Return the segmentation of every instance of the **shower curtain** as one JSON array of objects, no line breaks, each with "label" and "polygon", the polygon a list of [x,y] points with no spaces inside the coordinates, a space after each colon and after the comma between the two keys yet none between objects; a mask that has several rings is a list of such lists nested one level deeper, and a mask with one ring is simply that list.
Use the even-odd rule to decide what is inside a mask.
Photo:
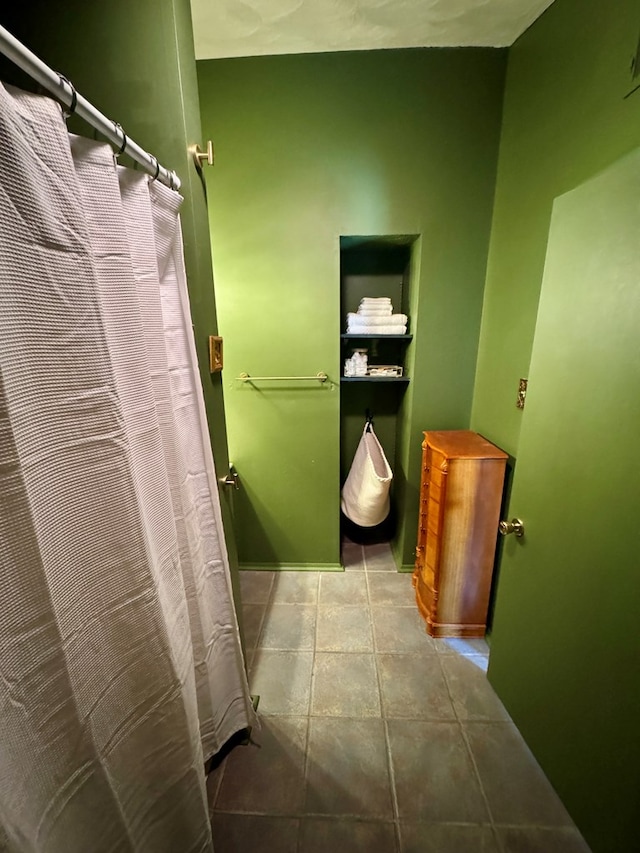
[{"label": "shower curtain", "polygon": [[254,722],[230,591],[229,570],[190,320],[179,223],[180,196],[135,171],[116,166],[110,146],[68,135],[59,106],[52,100],[0,87],[0,849],[54,853],[212,851],[203,765],[234,733]]}]

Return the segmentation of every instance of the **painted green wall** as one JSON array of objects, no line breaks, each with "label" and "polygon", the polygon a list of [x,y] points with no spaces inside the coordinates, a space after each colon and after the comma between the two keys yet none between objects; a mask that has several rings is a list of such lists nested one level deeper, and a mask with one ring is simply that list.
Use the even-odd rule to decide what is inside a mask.
[{"label": "painted green wall", "polygon": [[[598,303],[576,313],[563,333],[562,325],[536,339],[536,360],[527,410],[521,412],[514,406],[519,376],[528,377],[554,199],[578,186],[640,144],[640,90],[631,95],[630,65],[640,30],[640,4],[635,0],[607,4],[591,0],[557,0],[509,51],[496,193],[471,426],[522,460],[516,462],[513,498],[507,516],[520,515],[529,523],[529,543],[503,543],[489,677],[595,851],[632,849],[638,783],[633,711],[637,704],[637,594],[637,527],[631,519],[628,535],[615,527],[622,514],[633,515],[638,501],[619,439],[633,445],[638,423],[621,415],[637,398],[637,381],[626,403],[623,389],[596,370],[586,371],[587,360],[566,347],[585,346],[585,353],[617,353],[623,344],[613,323],[598,320]],[[536,430],[547,429],[551,448],[563,440],[568,444],[566,463],[546,465],[548,447],[536,445]],[[536,393],[544,387],[556,388],[557,402],[540,422]],[[638,358],[629,334],[619,364],[629,375]],[[593,453],[612,440],[615,446],[597,467],[588,465]],[[621,414],[619,424],[610,412],[614,395]],[[536,446],[538,461],[529,459],[529,448]],[[544,517],[536,517],[535,506],[544,507]],[[609,377],[622,377],[624,370],[612,370]],[[563,318],[572,316],[565,304]],[[563,368],[573,364],[573,376]]]},{"label": "painted green wall", "polygon": [[[0,23],[50,66],[64,74],[101,112],[121,123],[128,135],[158,158],[162,164],[177,171],[182,183],[181,192],[185,199],[181,212],[186,264],[193,319],[215,461],[219,473],[225,473],[228,463],[224,409],[220,375],[212,377],[208,371],[208,335],[215,334],[217,327],[205,193],[186,149],[191,143],[202,141],[191,15],[189,0],[112,0],[108,3],[91,3],[84,0],[35,0],[0,11]],[[237,560],[228,495],[224,491],[221,500],[234,584],[237,588]],[[28,87],[29,81],[17,74],[14,65],[2,65],[3,78]],[[83,121],[70,119],[69,128],[87,136],[94,132]]]},{"label": "painted green wall", "polygon": [[640,644],[637,637],[640,594],[638,571],[640,484],[640,445],[637,438],[640,415],[640,247],[638,221],[640,190],[640,148],[554,202],[531,367],[532,386],[524,415],[512,501],[514,512],[525,521],[525,537],[506,541],[493,628],[489,678],[595,853],[636,850],[640,755],[637,714],[640,697]]},{"label": "painted green wall", "polygon": [[[417,517],[421,433],[423,429],[467,427],[469,422],[495,174],[505,52],[469,49],[393,51],[215,60],[198,63],[203,129],[216,142],[216,167],[207,174],[213,255],[221,331],[225,340],[224,382],[230,453],[245,486],[237,512],[240,561],[250,564],[334,565],[338,562],[339,460],[340,294],[339,237],[343,235],[420,234],[415,262],[418,285],[412,295],[412,381],[403,399],[403,419],[395,477],[406,504],[396,550],[399,562],[412,565]],[[241,372],[265,375],[313,373],[325,369],[332,380],[324,387],[246,387],[235,380]]]},{"label": "painted green wall", "polygon": [[616,0],[615,4],[594,0],[556,0],[543,16],[518,40],[509,53],[495,203],[471,425],[475,429],[516,457],[522,413],[515,406],[519,378],[528,374],[553,198],[571,189],[640,143],[640,91],[625,99],[631,88],[630,65],[635,52],[640,28],[640,4],[635,0]]}]

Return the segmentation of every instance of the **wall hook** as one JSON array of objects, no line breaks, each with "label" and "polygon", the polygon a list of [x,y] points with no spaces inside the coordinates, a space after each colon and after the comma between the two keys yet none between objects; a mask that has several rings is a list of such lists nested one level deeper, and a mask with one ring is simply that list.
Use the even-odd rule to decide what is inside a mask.
[{"label": "wall hook", "polygon": [[203,151],[198,144],[191,145],[188,149],[192,156],[197,169],[201,170],[204,164],[214,165],[214,157],[213,144],[210,139],[207,143],[206,151]]}]

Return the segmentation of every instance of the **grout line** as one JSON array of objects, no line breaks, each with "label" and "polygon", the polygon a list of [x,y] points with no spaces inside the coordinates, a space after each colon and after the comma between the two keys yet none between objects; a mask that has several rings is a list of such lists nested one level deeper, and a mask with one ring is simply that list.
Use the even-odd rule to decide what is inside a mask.
[{"label": "grout line", "polygon": [[443,655],[435,653],[438,661],[447,692],[453,709],[456,721],[458,725],[468,754],[470,758],[483,800],[488,814],[494,837],[497,839],[494,827],[494,819],[479,771],[461,718],[458,712],[451,690],[448,678],[444,668],[442,659]]},{"label": "grout line", "polygon": [[[221,788],[223,779],[226,769],[228,756],[225,756],[219,768],[219,772],[210,801],[207,792],[209,819],[211,820],[215,811],[215,807]],[[215,769],[212,773],[216,773]]]},{"label": "grout line", "polygon": [[395,842],[396,850],[401,851],[401,845],[399,815],[399,810],[391,751],[390,741],[386,716],[376,642],[373,624],[373,618],[371,594],[369,582],[369,576],[365,566],[365,580],[367,591],[367,598],[369,617],[369,626],[372,640],[374,664],[378,689],[378,694],[384,738],[392,808]]},{"label": "grout line", "polygon": [[460,729],[464,742],[472,763],[483,799],[485,803],[491,826],[494,831],[494,837],[496,836],[495,827],[495,820],[478,768],[475,758],[464,727],[459,719]]}]

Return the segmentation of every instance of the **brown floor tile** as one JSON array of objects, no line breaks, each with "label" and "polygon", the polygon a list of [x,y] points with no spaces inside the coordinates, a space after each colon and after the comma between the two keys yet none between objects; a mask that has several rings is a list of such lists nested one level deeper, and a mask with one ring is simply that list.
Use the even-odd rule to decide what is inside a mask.
[{"label": "brown floor tile", "polygon": [[305,812],[309,814],[342,816],[347,815],[392,820],[392,801],[385,738],[382,719],[353,719],[322,717],[312,717],[310,721]]},{"label": "brown floor tile", "polygon": [[401,823],[400,827],[401,845],[401,853],[500,853],[500,849],[491,826],[485,825],[439,824],[427,823]]},{"label": "brown floor tile", "polygon": [[212,824],[213,842],[216,853],[296,853],[299,828],[299,820],[280,817],[271,817],[220,813],[215,816]]},{"label": "brown floor tile", "polygon": [[265,613],[266,605],[262,604],[245,604],[242,609],[244,637],[246,650],[251,651],[256,647],[263,618]]},{"label": "brown floor tile", "polygon": [[454,722],[433,722],[390,720],[387,723],[392,764],[400,820],[410,821],[483,823],[490,821],[471,759],[459,724]]},{"label": "brown floor tile", "polygon": [[389,572],[397,572],[397,568],[389,543],[380,543],[376,544],[363,546],[364,560],[366,570],[370,572],[388,571]]},{"label": "brown floor tile", "polygon": [[206,779],[206,791],[209,814],[210,818],[213,814],[215,801],[217,797],[222,780],[224,769],[224,760],[221,764],[209,773]]},{"label": "brown floor tile", "polygon": [[348,605],[319,605],[318,610],[316,640],[316,650],[321,651],[373,652],[373,644],[370,621],[369,607]]},{"label": "brown floor tile", "polygon": [[266,814],[274,813],[296,815],[302,806],[306,742],[308,719],[304,717],[271,717],[262,719],[260,729],[252,732],[252,742],[248,745],[235,747],[226,759],[222,780],[214,806],[216,811],[239,811]]},{"label": "brown floor tile", "polygon": [[275,714],[290,715],[304,715],[309,713],[310,691],[313,656],[311,652],[275,651],[258,649],[255,654],[249,675],[249,682],[252,695],[260,695],[259,709],[262,716]]},{"label": "brown floor tile", "polygon": [[242,604],[265,604],[269,599],[274,579],[276,573],[272,571],[245,571],[241,570],[238,574],[239,578]]},{"label": "brown floor tile", "polygon": [[371,613],[374,636],[375,650],[380,653],[398,652],[403,653],[417,652],[426,654],[435,652],[432,638],[426,634],[424,622],[415,607],[379,606],[372,606]]},{"label": "brown floor tile", "polygon": [[401,718],[431,720],[446,720],[455,721],[456,717],[438,657],[433,654],[377,654],[377,659],[382,695],[383,715],[388,718]]},{"label": "brown floor tile", "polygon": [[282,571],[276,573],[272,589],[271,602],[281,604],[317,604],[319,572],[295,571]]},{"label": "brown floor tile", "polygon": [[440,660],[457,715],[462,720],[495,721],[509,721],[509,715],[487,679],[485,672],[477,667],[472,658],[460,657],[456,655],[442,655]]},{"label": "brown floor tile", "polygon": [[313,605],[295,604],[277,604],[272,602],[267,606],[258,647],[268,649],[293,650],[305,651],[314,649],[317,607]]},{"label": "brown floor tile", "polygon": [[361,545],[352,542],[343,538],[341,546],[341,561],[346,571],[364,571],[365,567],[364,562],[363,550]]},{"label": "brown floor tile", "polygon": [[323,653],[317,652],[315,658],[312,685],[311,714],[321,716],[366,717],[381,717],[381,711],[377,678],[373,654],[357,653]]},{"label": "brown floor tile", "polygon": [[548,827],[572,825],[568,814],[515,726],[510,723],[496,723],[464,722],[463,726],[473,754],[494,821],[501,824]]},{"label": "brown floor tile", "polygon": [[393,853],[397,851],[394,824],[351,819],[306,818],[301,821],[299,853]]},{"label": "brown floor tile", "polygon": [[500,844],[500,853],[590,853],[590,848],[576,829],[565,828],[505,827],[497,826],[496,831]]},{"label": "brown floor tile", "polygon": [[372,606],[385,605],[407,606],[415,609],[415,595],[411,580],[411,575],[406,573],[371,572],[367,574],[370,602]]},{"label": "brown floor tile", "polygon": [[366,606],[368,602],[367,593],[367,587],[365,574],[349,573],[334,573],[326,572],[320,577],[319,604],[324,605],[333,605],[337,604],[348,605],[359,605]]}]

